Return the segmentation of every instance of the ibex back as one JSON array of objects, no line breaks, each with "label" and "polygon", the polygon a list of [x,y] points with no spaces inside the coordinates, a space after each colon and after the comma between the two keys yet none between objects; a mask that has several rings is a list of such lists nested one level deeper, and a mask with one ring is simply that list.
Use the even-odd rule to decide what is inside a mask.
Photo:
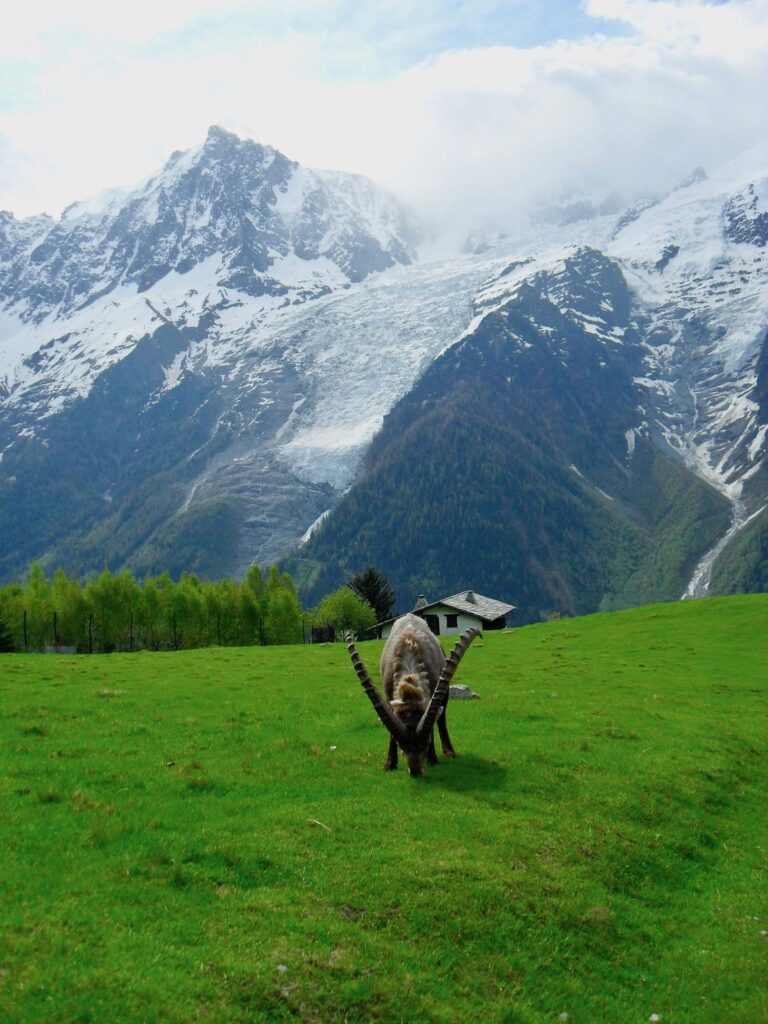
[{"label": "ibex back", "polygon": [[385,768],[391,770],[397,768],[398,746],[403,750],[411,776],[421,775],[424,761],[433,764],[437,763],[432,726],[437,725],[444,754],[451,757],[456,756],[447,728],[446,713],[450,682],[463,655],[479,630],[472,628],[463,633],[446,661],[440,644],[423,619],[409,613],[397,619],[383,649],[380,665],[381,676],[387,700],[382,700],[355,648],[351,634],[347,635],[347,646],[357,674],[380,719],[391,734]]}]

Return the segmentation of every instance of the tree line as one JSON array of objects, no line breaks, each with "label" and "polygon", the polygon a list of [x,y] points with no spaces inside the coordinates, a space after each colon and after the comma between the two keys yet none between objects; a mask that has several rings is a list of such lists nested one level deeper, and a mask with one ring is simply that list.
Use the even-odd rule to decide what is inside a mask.
[{"label": "tree line", "polygon": [[[186,572],[176,581],[166,572],[139,582],[128,569],[115,575],[106,570],[84,585],[58,568],[50,580],[40,564],[31,565],[24,582],[0,586],[0,651],[38,651],[48,648],[73,648],[82,653],[109,653],[114,651],[165,650],[211,646],[233,646],[302,643],[312,638],[312,627],[326,627],[336,639],[349,628],[360,635],[374,624],[383,607],[380,573],[370,568],[310,609],[303,609],[291,576],[274,566],[267,573],[254,563],[241,581],[226,579],[210,582]],[[366,601],[366,586],[372,588]]]}]

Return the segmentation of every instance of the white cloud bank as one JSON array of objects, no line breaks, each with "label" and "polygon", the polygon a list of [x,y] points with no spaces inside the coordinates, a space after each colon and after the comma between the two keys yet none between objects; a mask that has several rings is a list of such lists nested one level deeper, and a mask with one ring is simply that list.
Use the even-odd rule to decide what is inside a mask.
[{"label": "white cloud bank", "polygon": [[605,17],[619,18],[629,26],[627,35],[558,43],[525,51],[502,48],[445,54],[427,68],[413,69],[392,85],[399,92],[393,107],[405,105],[410,95],[420,98],[408,121],[407,160],[400,169],[382,153],[382,165],[392,183],[442,207],[444,214],[469,204],[481,216],[501,209],[511,216],[522,206],[576,185],[599,195],[615,190],[626,196],[671,186],[698,164],[711,166],[754,144],[765,133],[768,120],[768,11],[764,2],[710,6],[699,3],[650,3],[643,0],[591,0],[590,10]]},{"label": "white cloud bank", "polygon": [[[284,2],[285,22],[255,33],[247,15],[271,6],[247,0],[226,0],[212,13],[208,0],[139,0],[114,18],[111,5],[81,0],[58,6],[33,1],[22,7],[15,36],[0,42],[0,55],[16,75],[15,93],[0,104],[0,205],[22,215],[45,209],[56,214],[65,204],[111,185],[127,184],[154,171],[173,150],[199,144],[213,122],[271,144],[307,165],[357,171],[375,178],[442,220],[465,215],[511,222],[522,207],[574,185],[599,193],[616,190],[625,195],[668,187],[698,164],[711,166],[758,140],[768,122],[768,3],[764,0],[737,0],[719,4],[665,0],[588,0],[586,12],[614,31],[527,48],[503,46],[448,50],[412,67],[384,73],[374,35],[332,24],[333,3]],[[408,0],[393,0],[391,7],[407,26]],[[290,13],[304,13],[301,31],[289,29]],[[314,10],[318,25],[308,29],[305,17]],[[463,3],[468,18],[473,8],[493,5]]]}]

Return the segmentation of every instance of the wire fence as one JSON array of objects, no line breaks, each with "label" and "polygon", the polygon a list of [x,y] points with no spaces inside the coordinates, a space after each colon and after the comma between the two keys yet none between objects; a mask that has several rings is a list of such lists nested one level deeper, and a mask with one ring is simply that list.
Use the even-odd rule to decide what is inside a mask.
[{"label": "wire fence", "polygon": [[263,619],[248,622],[239,616],[223,612],[203,617],[182,615],[175,612],[150,619],[130,612],[123,616],[103,616],[93,612],[62,616],[55,612],[37,617],[26,609],[22,609],[15,622],[9,623],[8,636],[10,643],[7,648],[26,653],[99,654],[122,652],[177,650],[216,646],[263,646],[275,643],[305,644],[334,642],[334,626],[315,626],[305,617],[294,623],[283,623],[279,637],[271,635]]}]

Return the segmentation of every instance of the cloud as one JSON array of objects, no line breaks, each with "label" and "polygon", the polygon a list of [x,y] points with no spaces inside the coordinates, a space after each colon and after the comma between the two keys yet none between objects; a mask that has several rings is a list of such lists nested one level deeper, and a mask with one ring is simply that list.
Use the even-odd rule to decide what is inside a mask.
[{"label": "cloud", "polygon": [[[432,66],[403,75],[400,84],[404,94],[418,97],[424,133],[412,143],[401,174],[389,167],[389,179],[421,201],[443,206],[442,214],[467,206],[481,217],[513,216],[522,207],[575,186],[597,194],[615,190],[627,196],[668,187],[698,164],[715,165],[754,143],[763,134],[768,108],[766,4],[742,3],[713,8],[703,4],[616,2],[601,0],[589,6],[604,17],[617,16],[630,28],[627,34],[518,50],[503,48],[444,54]],[[435,193],[433,181],[443,186]]]},{"label": "cloud", "polygon": [[[103,46],[113,42],[123,48],[146,42],[168,32],[177,31],[210,15],[211,0],[135,0],[129,5],[104,3],[100,0],[67,0],[66,4],[55,0],[27,0],[14,8],[13,29],[0,35],[0,57],[32,60],[61,53],[63,49],[97,44]],[[220,0],[215,7],[220,15],[244,8],[246,0]]]},{"label": "cloud", "polygon": [[[523,208],[575,186],[598,193],[616,190],[626,195],[668,187],[698,163],[711,166],[752,143],[765,130],[768,34],[765,0],[738,0],[723,4],[642,0],[589,0],[575,31],[575,4],[549,1],[576,36],[530,45],[462,45],[461,24],[475,23],[472,40],[512,34],[511,10],[522,19],[530,5],[396,0],[377,5],[284,0],[277,18],[274,3],[228,0],[212,11],[207,0],[138,0],[128,9],[79,0],[63,7],[32,2],[25,12],[12,57],[25,63],[28,83],[22,94],[0,103],[0,204],[25,214],[44,208],[55,213],[69,202],[111,185],[127,184],[156,170],[173,150],[200,144],[210,123],[218,123],[271,144],[307,165],[358,171],[382,181],[439,220],[483,219],[512,224]],[[422,56],[402,66],[409,46]]]}]

